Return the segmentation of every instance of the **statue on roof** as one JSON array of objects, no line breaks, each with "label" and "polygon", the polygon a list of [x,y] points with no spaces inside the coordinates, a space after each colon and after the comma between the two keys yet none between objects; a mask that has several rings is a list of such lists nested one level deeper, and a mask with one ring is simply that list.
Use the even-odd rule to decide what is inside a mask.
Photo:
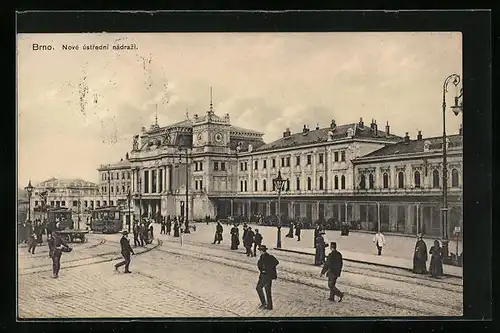
[{"label": "statue on roof", "polygon": [[138,145],[139,147],[138,138],[139,140],[139,135],[135,135],[133,138],[133,150],[137,150],[139,149]]}]

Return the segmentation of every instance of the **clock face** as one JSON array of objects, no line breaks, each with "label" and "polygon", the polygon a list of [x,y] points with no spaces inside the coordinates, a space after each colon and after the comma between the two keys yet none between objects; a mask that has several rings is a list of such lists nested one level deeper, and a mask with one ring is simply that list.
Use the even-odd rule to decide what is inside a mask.
[{"label": "clock face", "polygon": [[220,143],[222,143],[223,139],[223,135],[220,133],[216,133],[214,137],[215,141],[215,142]]},{"label": "clock face", "polygon": [[203,141],[203,137],[202,133],[199,133],[197,136],[197,141],[200,143],[204,142]]}]

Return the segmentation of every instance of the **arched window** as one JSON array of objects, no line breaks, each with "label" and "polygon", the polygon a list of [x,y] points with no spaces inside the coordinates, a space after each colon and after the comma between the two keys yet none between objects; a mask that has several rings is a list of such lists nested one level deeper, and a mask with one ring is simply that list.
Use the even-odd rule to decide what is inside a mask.
[{"label": "arched window", "polygon": [[341,177],[341,189],[345,189],[346,188],[346,184],[345,177],[343,174]]},{"label": "arched window", "polygon": [[433,173],[433,188],[439,188],[440,186],[440,177],[439,172],[438,170],[434,170]]},{"label": "arched window", "polygon": [[244,184],[244,191],[247,192],[247,182],[245,179]]},{"label": "arched window", "polygon": [[266,179],[263,179],[263,191],[264,191],[268,190],[266,188]]},{"label": "arched window", "polygon": [[243,192],[243,181],[240,181],[240,192]]},{"label": "arched window", "polygon": [[334,178],[334,189],[338,189],[338,177],[337,174]]},{"label": "arched window", "polygon": [[319,181],[319,189],[322,190],[323,190],[323,178],[324,177],[320,176]]},{"label": "arched window", "polygon": [[361,174],[360,184],[359,185],[360,189],[365,189],[366,187],[366,178],[364,174]]},{"label": "arched window", "polygon": [[290,181],[288,178],[286,181],[286,191],[290,191]]},{"label": "arched window", "polygon": [[404,187],[404,174],[403,172],[399,172],[398,175],[398,188],[403,189]]},{"label": "arched window", "polygon": [[369,188],[372,189],[374,188],[374,176],[371,172],[369,175]]},{"label": "arched window", "polygon": [[453,169],[452,172],[452,187],[459,187],[459,174],[457,169]]},{"label": "arched window", "polygon": [[420,175],[419,171],[415,171],[414,176],[414,180],[415,186],[416,188],[420,188],[420,181],[421,183]]},{"label": "arched window", "polygon": [[311,178],[309,176],[307,179],[307,190],[311,190],[312,186]]},{"label": "arched window", "polygon": [[300,189],[300,179],[298,176],[296,179],[296,190],[299,191]]},{"label": "arched window", "polygon": [[383,188],[385,189],[389,188],[389,178],[388,173],[384,173],[383,176]]},{"label": "arched window", "polygon": [[256,180],[254,180],[254,191],[258,191],[258,181]]}]

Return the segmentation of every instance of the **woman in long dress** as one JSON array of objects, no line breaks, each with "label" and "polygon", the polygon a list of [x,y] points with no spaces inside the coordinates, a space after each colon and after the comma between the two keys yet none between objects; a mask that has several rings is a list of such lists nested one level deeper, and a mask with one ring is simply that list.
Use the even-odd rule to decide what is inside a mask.
[{"label": "woman in long dress", "polygon": [[175,219],[174,226],[174,237],[179,237],[179,222],[176,220]]},{"label": "woman in long dress", "polygon": [[431,258],[430,265],[429,269],[431,276],[437,278],[443,276],[443,270],[442,253],[442,249],[438,240],[435,240],[434,243],[429,252],[431,254]]},{"label": "woman in long dress", "polygon": [[231,250],[236,250],[238,249],[239,241],[239,231],[237,225],[235,224],[231,230],[230,232],[231,234]]},{"label": "woman in long dress", "polygon": [[288,238],[293,238],[294,236],[294,223],[292,222],[290,222],[289,231],[287,235],[285,236]]}]

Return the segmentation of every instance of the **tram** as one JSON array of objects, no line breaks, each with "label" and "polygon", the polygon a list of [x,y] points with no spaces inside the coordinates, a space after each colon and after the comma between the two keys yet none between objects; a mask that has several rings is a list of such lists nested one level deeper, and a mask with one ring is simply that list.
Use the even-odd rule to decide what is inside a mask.
[{"label": "tram", "polygon": [[123,214],[119,207],[115,206],[108,206],[106,207],[95,208],[92,212],[92,219],[90,229],[95,232],[108,233],[116,233],[121,231],[122,229]]},{"label": "tram", "polygon": [[49,233],[56,230],[56,224],[59,223],[59,230],[70,229],[74,229],[74,222],[72,218],[72,212],[69,208],[61,207],[55,208],[47,208],[47,229]]}]

